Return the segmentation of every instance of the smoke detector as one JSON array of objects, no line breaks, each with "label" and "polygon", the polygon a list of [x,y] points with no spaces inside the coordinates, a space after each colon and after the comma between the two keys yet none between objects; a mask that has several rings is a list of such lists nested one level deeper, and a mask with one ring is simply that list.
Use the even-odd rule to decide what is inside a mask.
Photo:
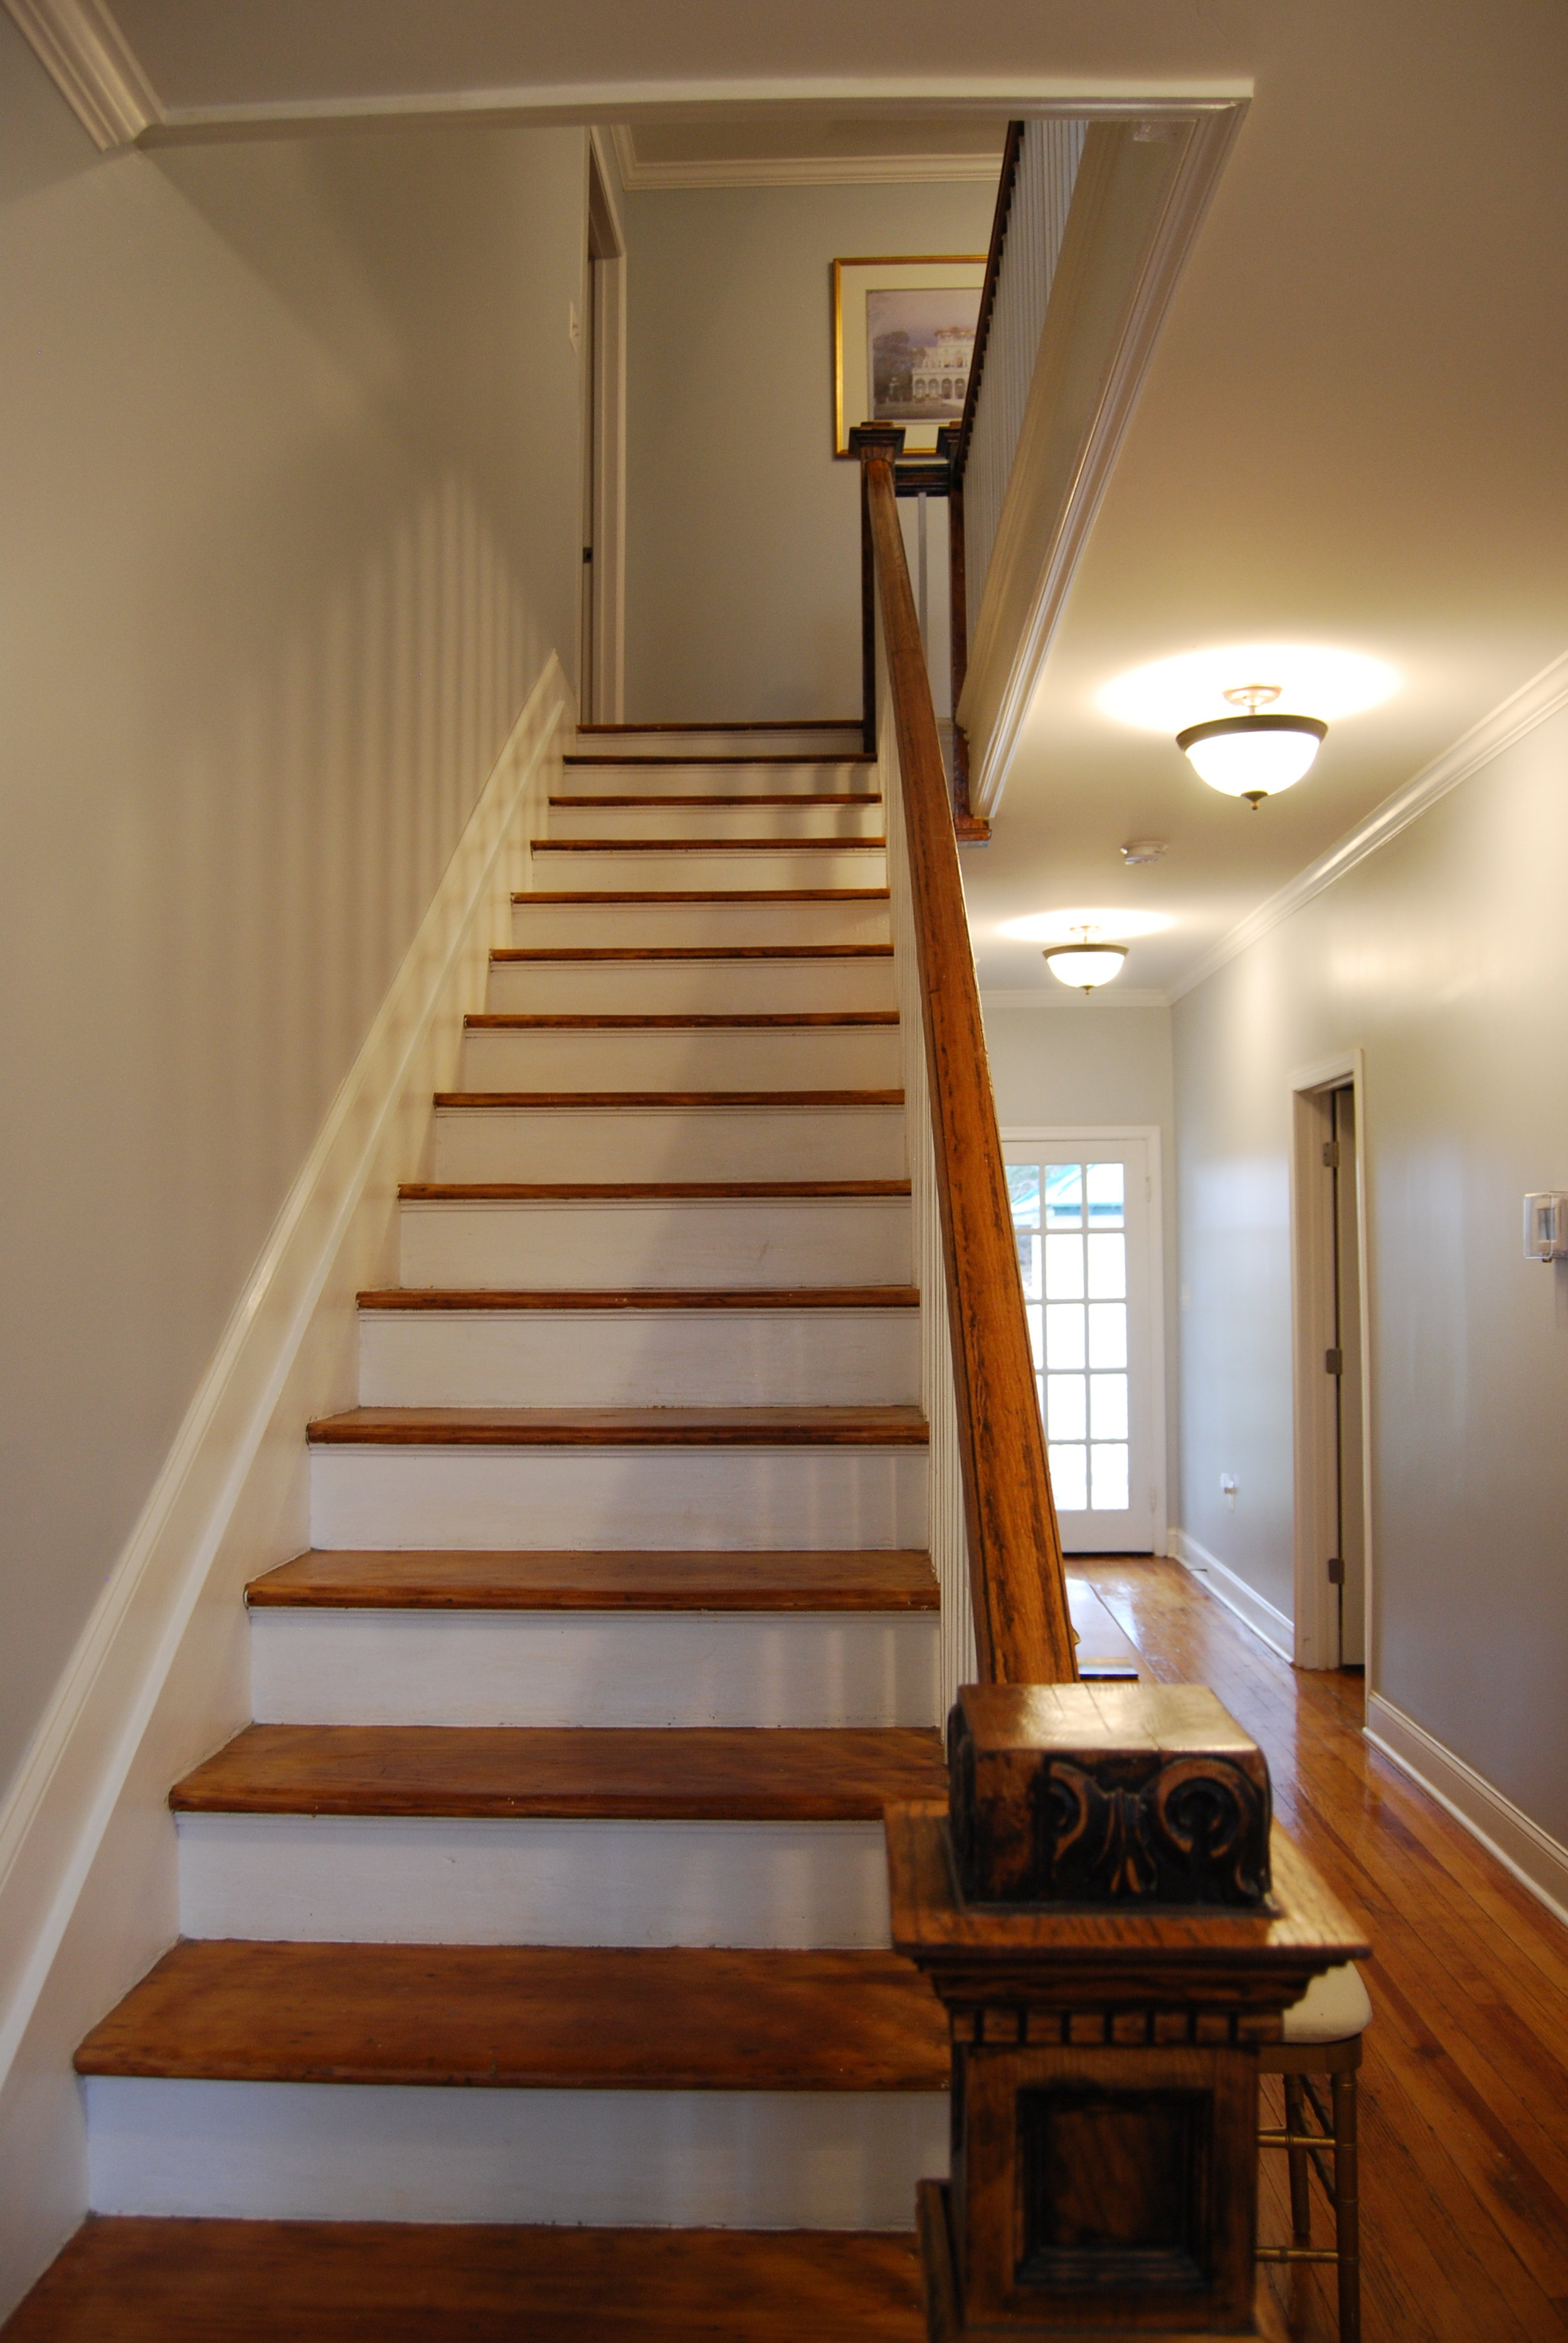
[{"label": "smoke detector", "polygon": [[1157,839],[1135,839],[1122,842],[1118,850],[1125,865],[1134,866],[1153,862],[1162,858],[1168,850],[1168,840]]}]

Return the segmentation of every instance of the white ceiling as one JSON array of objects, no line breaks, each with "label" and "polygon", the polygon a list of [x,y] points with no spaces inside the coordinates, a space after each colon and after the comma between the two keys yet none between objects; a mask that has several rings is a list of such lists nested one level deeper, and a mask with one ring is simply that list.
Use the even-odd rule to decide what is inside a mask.
[{"label": "white ceiling", "polygon": [[[1174,924],[1132,950],[1129,987],[1179,985],[1228,930],[1568,645],[1568,8],[1554,0],[898,0],[598,1],[590,7],[465,0],[113,0],[114,11],[165,112],[178,123],[420,111],[630,123],[646,163],[695,170],[743,158],[954,152],[1030,101],[1255,93],[1181,286],[1028,719],[990,848],[965,857],[982,974],[996,986],[1045,987],[1038,949],[997,939],[1001,919],[1076,901],[1160,909]],[[1403,687],[1381,708],[1335,724],[1311,778],[1257,813],[1203,789],[1170,742],[1117,726],[1093,706],[1100,687],[1124,669],[1191,647],[1261,639],[1315,641],[1371,651],[1399,667]],[[1162,862],[1129,872],[1115,853],[1120,840],[1150,833],[1171,840]]]}]

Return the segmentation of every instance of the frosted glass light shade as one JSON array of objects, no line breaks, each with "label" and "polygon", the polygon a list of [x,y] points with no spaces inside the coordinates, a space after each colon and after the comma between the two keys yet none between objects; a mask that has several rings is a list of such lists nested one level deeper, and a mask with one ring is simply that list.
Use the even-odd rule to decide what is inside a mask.
[{"label": "frosted glass light shade", "polygon": [[1308,772],[1328,728],[1319,719],[1300,716],[1255,713],[1190,727],[1177,736],[1177,742],[1203,780],[1221,793],[1256,799],[1289,789]]},{"label": "frosted glass light shade", "polygon": [[1089,991],[1121,974],[1127,954],[1127,947],[1096,942],[1080,942],[1049,949],[1043,956],[1052,974],[1064,984]]}]

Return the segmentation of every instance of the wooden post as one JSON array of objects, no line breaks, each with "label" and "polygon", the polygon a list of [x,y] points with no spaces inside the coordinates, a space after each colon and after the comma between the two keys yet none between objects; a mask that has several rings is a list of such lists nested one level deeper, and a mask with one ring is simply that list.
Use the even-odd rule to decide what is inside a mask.
[{"label": "wooden post", "polygon": [[958,720],[958,709],[967,674],[968,624],[967,610],[967,558],[962,464],[962,426],[947,424],[938,431],[938,448],[948,468],[950,695],[952,713],[952,792],[955,834],[962,843],[990,843],[990,823],[971,811],[970,798],[968,733]]},{"label": "wooden post", "polygon": [[1282,2016],[1316,1974],[1368,1951],[1352,1922],[1271,1820],[1267,1761],[1204,1687],[1055,1685],[967,1687],[950,1720],[950,1804],[888,1809],[893,1944],[930,1976],[950,2015],[953,2066],[951,2181],[920,2184],[919,2215],[931,2343],[1021,2343],[1070,2334],[1103,2342],[1157,2334],[1174,2343],[1283,2334],[1256,2273],[1258,2044],[1279,2038]]},{"label": "wooden post", "polygon": [[[874,542],[864,461],[860,464],[860,539],[861,545],[863,749],[868,757],[876,754],[877,693],[876,619],[877,598]],[[850,448],[857,456],[866,447],[884,456],[890,466],[895,464],[903,445],[904,432],[902,426],[863,424],[850,430]]]}]

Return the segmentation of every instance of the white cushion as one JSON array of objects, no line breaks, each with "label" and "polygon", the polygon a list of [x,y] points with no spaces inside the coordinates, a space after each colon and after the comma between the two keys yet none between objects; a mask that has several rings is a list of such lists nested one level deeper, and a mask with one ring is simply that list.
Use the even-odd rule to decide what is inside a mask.
[{"label": "white cushion", "polygon": [[1371,2002],[1356,1965],[1347,1962],[1315,1977],[1302,1999],[1284,2013],[1282,2040],[1288,2044],[1328,2043],[1342,2040],[1364,2032],[1372,2016]]}]

